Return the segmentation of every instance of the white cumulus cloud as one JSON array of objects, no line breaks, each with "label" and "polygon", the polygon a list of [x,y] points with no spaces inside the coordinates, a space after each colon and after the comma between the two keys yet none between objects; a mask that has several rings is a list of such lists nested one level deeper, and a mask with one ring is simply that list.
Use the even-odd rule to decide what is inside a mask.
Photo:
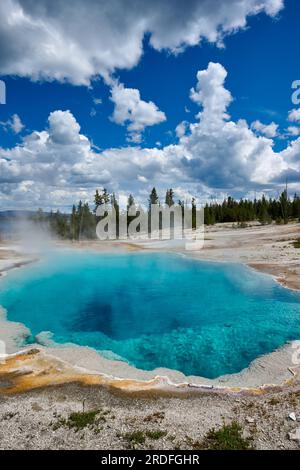
[{"label": "white cumulus cloud", "polygon": [[22,122],[20,116],[19,118],[18,114],[13,114],[13,115],[11,118],[4,122],[0,122],[0,125],[6,130],[10,130],[16,134],[17,134],[21,133],[25,126]]},{"label": "white cumulus cloud", "polygon": [[155,104],[151,101],[147,102],[141,99],[139,90],[131,88],[127,88],[122,84],[116,83],[112,86],[111,93],[111,99],[115,105],[112,117],[112,119],[116,124],[126,125],[129,132],[129,140],[136,142],[141,142],[141,134],[147,126],[152,126],[160,123],[166,120],[165,113],[159,110]]},{"label": "white cumulus cloud", "polygon": [[288,135],[292,136],[296,136],[300,135],[300,127],[294,126],[289,126],[287,129]]},{"label": "white cumulus cloud", "polygon": [[179,138],[183,137],[185,134],[189,124],[188,123],[187,121],[181,121],[177,126],[175,130],[176,136]]},{"label": "white cumulus cloud", "polygon": [[291,122],[300,122],[300,108],[295,108],[290,111],[288,115],[288,120]]},{"label": "white cumulus cloud", "polygon": [[261,121],[257,120],[251,124],[251,128],[259,133],[266,136],[266,137],[273,138],[277,136],[278,132],[278,127],[280,126],[274,122],[269,123],[271,124],[263,124]]},{"label": "white cumulus cloud", "polygon": [[138,64],[143,52],[143,42],[145,35],[149,35],[150,45],[159,51],[164,49],[177,53],[204,40],[221,45],[225,36],[247,26],[247,17],[263,13],[273,17],[283,8],[284,0],[196,0],[177,1],[171,0],[104,0],[38,0],[0,0],[0,74],[29,77],[35,80],[41,79],[67,81],[77,85],[89,85],[93,78],[100,75],[106,78],[118,69],[129,69]]},{"label": "white cumulus cloud", "polygon": [[274,151],[274,139],[259,134],[243,119],[236,121],[229,118],[229,108],[232,97],[225,84],[226,70],[219,64],[210,63],[206,69],[198,72],[196,86],[191,95],[201,108],[194,123],[186,124],[186,132],[181,134],[178,143],[159,148],[142,148],[135,146],[129,146],[125,148],[113,148],[103,151],[95,150],[88,138],[81,133],[80,126],[70,111],[57,110],[49,115],[48,124],[44,130],[37,130],[23,138],[22,143],[10,149],[0,149],[0,198],[2,207],[67,207],[80,198],[91,200],[96,188],[105,186],[111,191],[124,195],[131,193],[137,198],[145,202],[150,191],[154,185],[161,191],[173,186],[177,197],[183,194],[197,195],[200,199],[211,194],[220,198],[227,193],[245,195],[254,190],[258,192],[267,191],[276,193],[288,177],[291,189],[300,190],[300,137],[290,142],[283,151]]},{"label": "white cumulus cloud", "polygon": [[224,86],[224,82],[228,73],[221,64],[210,62],[206,70],[198,71],[197,76],[198,81],[196,87],[191,89],[190,96],[192,100],[203,107],[203,110],[196,116],[203,121],[211,125],[213,121],[217,126],[222,120],[230,118],[227,113],[227,109],[232,100],[231,94]]}]

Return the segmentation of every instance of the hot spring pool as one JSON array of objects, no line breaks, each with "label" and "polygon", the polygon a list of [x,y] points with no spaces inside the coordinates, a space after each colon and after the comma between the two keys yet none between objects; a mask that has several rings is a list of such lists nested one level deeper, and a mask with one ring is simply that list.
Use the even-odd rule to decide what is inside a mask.
[{"label": "hot spring pool", "polygon": [[171,254],[136,253],[132,254],[101,254],[93,252],[64,252],[53,253],[38,263],[11,272],[0,281],[0,304],[8,310],[8,320],[22,322],[32,331],[32,342],[35,335],[43,331],[52,331],[54,341],[61,343],[69,342],[94,348],[109,358],[119,357],[140,369],[151,370],[157,367],[164,367],[178,370],[186,374],[214,378],[224,374],[237,372],[249,365],[252,360],[281,346],[288,340],[300,339],[300,294],[283,288],[269,276],[257,273],[243,266],[202,262]]}]

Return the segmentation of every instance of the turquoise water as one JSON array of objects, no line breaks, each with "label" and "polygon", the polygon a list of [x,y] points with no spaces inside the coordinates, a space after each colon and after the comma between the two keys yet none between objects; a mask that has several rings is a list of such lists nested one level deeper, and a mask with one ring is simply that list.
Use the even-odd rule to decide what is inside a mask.
[{"label": "turquoise water", "polygon": [[8,311],[8,319],[24,323],[31,331],[33,336],[43,331],[52,331],[54,341],[61,343],[71,342],[95,348],[108,357],[119,356],[136,367],[148,370],[158,367],[165,367],[179,370],[188,375],[197,375],[213,378],[226,373],[238,372],[260,355],[270,352],[290,340],[300,338],[300,295],[279,286],[271,277],[257,273],[243,266],[202,262],[171,254],[126,254],[116,255],[81,252],[53,253],[43,261],[12,272],[0,282],[0,302]]}]

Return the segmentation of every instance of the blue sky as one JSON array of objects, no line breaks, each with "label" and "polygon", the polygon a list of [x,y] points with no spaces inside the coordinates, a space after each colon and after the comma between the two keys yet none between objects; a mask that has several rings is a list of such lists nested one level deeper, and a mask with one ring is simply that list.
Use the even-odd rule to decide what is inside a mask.
[{"label": "blue sky", "polygon": [[[68,54],[63,61],[47,61],[47,51],[40,57],[33,47],[26,50],[29,58],[16,54],[15,65],[1,51],[5,48],[5,33],[10,38],[7,28],[3,34],[4,39],[0,52],[4,57],[4,64],[0,69],[7,91],[7,105],[0,105],[0,142],[3,162],[14,162],[2,165],[9,175],[0,179],[0,207],[15,207],[22,182],[26,207],[70,207],[72,197],[82,197],[89,200],[95,187],[107,185],[110,189],[124,194],[130,190],[144,197],[151,186],[156,185],[162,190],[169,184],[178,189],[178,195],[196,193],[206,198],[212,194],[221,197],[230,192],[237,196],[248,195],[251,191],[276,192],[288,174],[296,190],[298,186],[298,164],[296,144],[286,153],[290,141],[298,142],[298,118],[288,121],[288,112],[295,107],[291,101],[291,83],[299,78],[300,33],[299,28],[300,6],[298,1],[286,0],[282,9],[279,0],[260,2],[242,0],[251,16],[238,15],[238,20],[247,24],[226,31],[227,15],[234,18],[235,0],[228,2],[228,12],[215,29],[209,22],[210,15],[218,14],[218,0],[211,2],[211,11],[203,6],[207,2],[193,0],[185,4],[192,16],[203,15],[210,33],[200,33],[200,40],[186,39],[185,25],[170,23],[170,32],[165,33],[163,24],[161,30],[145,31],[142,43],[137,42],[141,54],[132,53],[131,28],[135,31],[141,13],[128,21],[128,29],[124,33],[128,42],[128,61],[117,57],[117,51],[104,44],[116,65],[109,66],[101,56],[101,39],[91,34],[90,43],[80,44],[81,38],[75,37],[83,51],[97,43],[97,57],[90,57],[88,64],[101,63],[98,73],[88,75],[80,66],[80,61],[68,64]],[[105,154],[100,167],[97,159],[97,168],[91,167],[91,174],[87,177],[88,170],[84,168],[82,181],[67,180],[64,175],[48,184],[42,175],[43,169],[36,175],[28,170],[22,175],[28,153],[24,137],[49,129],[49,115],[54,111],[68,111],[68,126],[81,126],[80,134],[88,139],[94,157],[103,156],[103,151],[109,152],[110,161],[107,167]],[[227,123],[224,151],[212,167],[208,162],[215,159],[214,146],[219,149],[222,143],[213,138],[215,127],[208,130],[212,138],[203,149],[203,128],[192,131],[188,126],[202,120],[194,117],[203,109],[203,97],[193,101],[190,97],[190,90],[197,85],[197,72],[207,70],[210,62],[218,64],[226,70],[227,76],[220,79],[219,86],[233,95],[225,111],[231,115],[224,120],[236,123],[245,118],[248,126],[247,135],[238,137],[245,140],[245,149],[251,144],[251,150],[245,157],[238,141],[239,153],[220,174],[218,165],[226,165],[226,158],[230,159],[230,149]],[[114,113],[125,96],[118,94],[125,89],[133,89],[139,92],[139,103],[154,103],[141,118],[141,108],[131,130],[123,100],[118,119]],[[25,0],[13,0],[16,9],[21,7],[33,24],[40,12]],[[168,8],[180,15],[180,2],[157,1],[154,9]],[[271,150],[277,166],[278,158],[282,160],[276,171],[264,180],[261,175],[274,167],[270,155]],[[176,136],[176,126],[183,121],[187,122],[185,135]],[[52,3],[54,14],[63,12],[63,2],[56,0]],[[123,173],[112,174],[113,157],[118,167],[126,165]],[[222,24],[224,29],[221,36],[208,43],[209,34],[218,34]],[[101,8],[92,0],[85,5],[94,8],[101,17]],[[266,12],[256,13],[255,4],[265,3]],[[147,168],[144,176],[143,156],[148,149],[152,156],[147,154]],[[14,115],[18,115],[22,124],[18,127],[12,125]],[[45,185],[53,196],[45,198],[41,193]],[[155,167],[158,158],[162,167],[154,169],[151,176],[151,157]],[[123,151],[121,160],[114,156],[113,148]],[[172,27],[182,43],[178,45],[171,34]],[[61,38],[62,46],[69,47],[67,34]],[[266,158],[266,165],[255,171],[262,158]],[[65,198],[61,193],[67,184],[71,186]],[[263,128],[273,122],[277,132]],[[121,15],[124,2],[115,0]],[[66,157],[66,147],[64,143],[60,165]],[[78,160],[70,168],[70,172],[78,171]],[[246,157],[250,168],[239,167]],[[211,73],[211,83],[215,83],[213,73],[219,74],[220,68]],[[118,92],[114,103],[111,98],[112,90]],[[116,37],[116,24],[112,26],[112,37]],[[135,168],[130,178],[130,165],[132,161]],[[228,182],[233,173],[238,174],[234,181]],[[61,125],[64,115],[55,116]],[[245,176],[250,170],[253,174],[248,181]],[[88,18],[81,20],[89,28]],[[41,188],[33,195],[33,186]],[[127,57],[127,50],[124,45],[123,56]],[[19,41],[25,33],[21,28]],[[182,164],[185,170],[181,180]],[[73,145],[67,134],[66,141]],[[17,160],[19,167],[12,169]],[[50,14],[48,23],[53,26]],[[178,53],[175,47],[179,47],[183,50]],[[79,19],[74,15],[74,25]],[[37,41],[42,33],[37,31]],[[11,12],[3,10],[8,17]],[[84,159],[89,158],[84,150]],[[18,159],[23,151],[23,160]],[[128,95],[126,104],[132,98]]]}]

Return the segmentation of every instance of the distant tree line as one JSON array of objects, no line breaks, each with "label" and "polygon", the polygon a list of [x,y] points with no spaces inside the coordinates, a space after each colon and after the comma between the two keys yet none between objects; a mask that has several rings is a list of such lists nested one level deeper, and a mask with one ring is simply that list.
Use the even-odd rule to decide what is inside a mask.
[{"label": "distant tree line", "polygon": [[[262,224],[266,224],[274,222],[281,224],[286,224],[290,220],[295,219],[300,220],[300,199],[296,193],[291,199],[285,189],[278,198],[267,198],[263,196],[259,199],[244,199],[236,200],[231,197],[226,198],[222,203],[216,202],[211,202],[206,204],[204,210],[204,222],[207,226],[225,222],[237,223],[239,226],[243,226],[248,222],[257,220]],[[118,201],[114,193],[110,194],[105,188],[102,190],[96,190],[94,197],[94,203],[92,209],[87,202],[79,201],[78,205],[73,205],[71,214],[66,214],[59,211],[47,213],[44,213],[41,208],[30,218],[36,223],[47,225],[53,234],[63,239],[67,239],[77,241],[96,238],[96,228],[97,224],[100,219],[96,214],[97,208],[104,204],[110,204],[116,210],[117,227],[119,218],[120,210]],[[170,207],[177,203],[183,210],[188,202],[181,200],[175,202],[173,188],[167,190],[164,200],[160,201],[156,188],[153,188],[148,199],[148,207],[150,210],[151,204],[165,204]],[[197,206],[195,197],[191,201],[193,220],[193,227],[195,227]],[[135,204],[134,198],[130,193],[127,203],[127,214],[129,207]],[[128,225],[134,218],[134,216],[128,216]]]},{"label": "distant tree line", "polygon": [[243,199],[236,201],[230,196],[221,203],[214,203],[206,204],[205,209],[205,224],[210,225],[221,222],[232,222],[243,223],[256,220],[263,224],[271,223],[273,221],[280,224],[285,224],[292,219],[300,219],[300,198],[296,193],[291,200],[287,194],[287,190],[284,190],[277,199],[275,198],[271,198],[267,199],[264,195],[259,199],[250,200],[248,199]]}]

